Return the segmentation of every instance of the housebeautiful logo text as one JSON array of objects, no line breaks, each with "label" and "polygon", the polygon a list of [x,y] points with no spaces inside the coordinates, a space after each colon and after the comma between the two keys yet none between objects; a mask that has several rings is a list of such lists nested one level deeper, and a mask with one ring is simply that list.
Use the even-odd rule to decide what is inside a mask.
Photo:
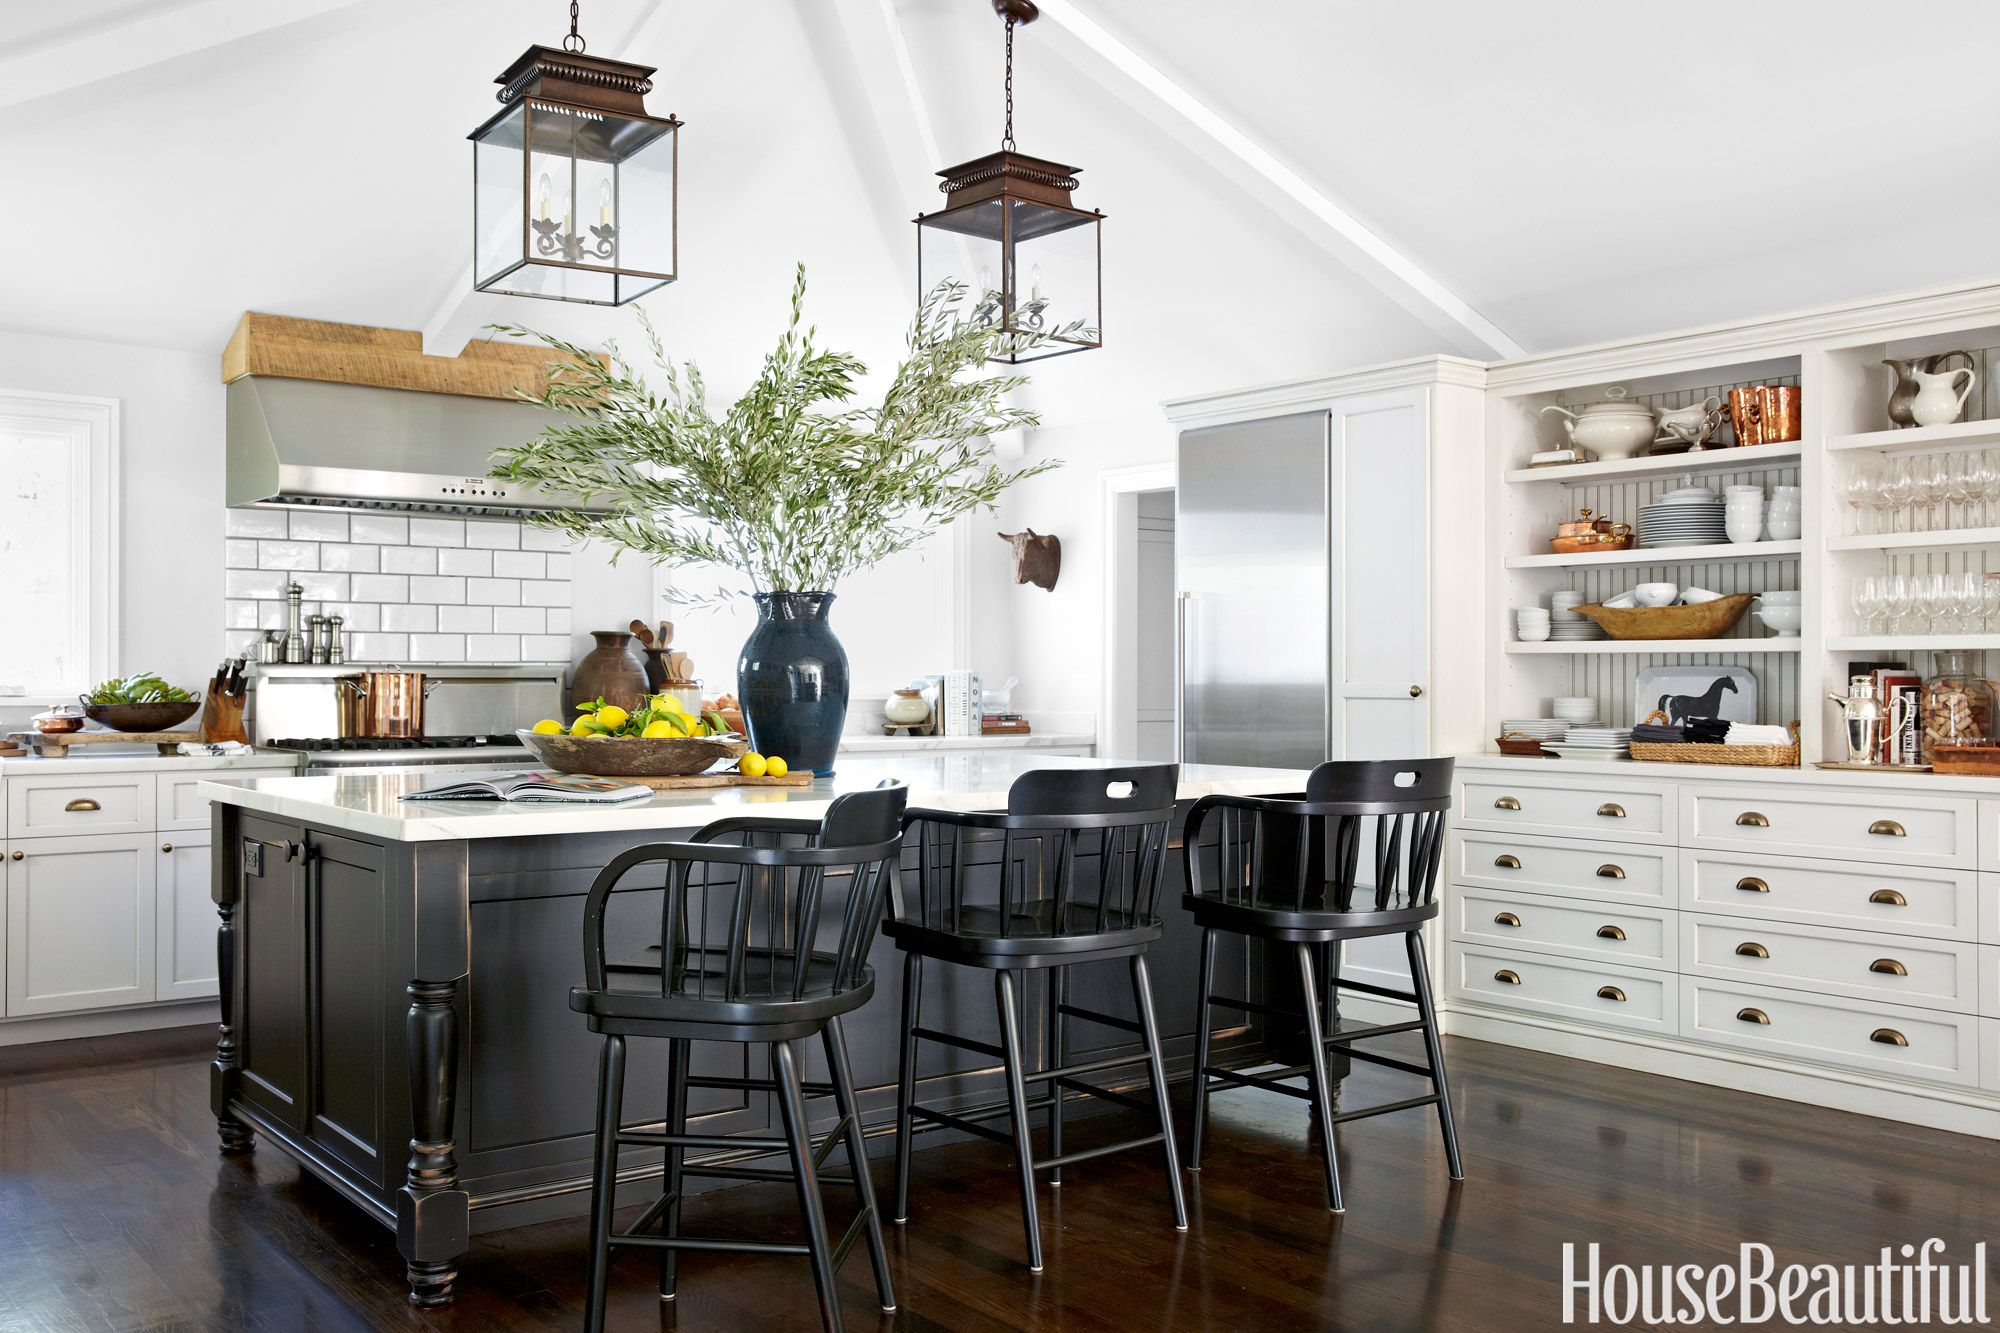
[{"label": "housebeautiful logo text", "polygon": [[1563,1323],[1591,1325],[1774,1325],[1839,1327],[1988,1325],[1986,1242],[1975,1244],[1969,1262],[1947,1263],[1944,1241],[1933,1237],[1921,1244],[1884,1247],[1875,1261],[1861,1264],[1778,1264],[1770,1245],[1743,1242],[1734,1264],[1605,1264],[1599,1243],[1563,1245]]}]

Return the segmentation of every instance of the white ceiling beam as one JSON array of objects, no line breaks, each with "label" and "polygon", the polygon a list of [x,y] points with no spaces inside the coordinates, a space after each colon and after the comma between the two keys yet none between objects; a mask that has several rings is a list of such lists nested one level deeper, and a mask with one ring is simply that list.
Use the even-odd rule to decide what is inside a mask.
[{"label": "white ceiling beam", "polygon": [[934,128],[893,0],[833,0],[828,4],[809,4],[799,11],[810,25],[835,29],[827,34],[846,48],[848,79],[828,71],[848,100],[863,102],[872,135],[863,132],[864,117],[842,117],[851,126],[850,143],[864,162],[863,179],[892,255],[910,258],[914,244],[911,222],[926,184],[933,182],[941,162]]},{"label": "white ceiling beam", "polygon": [[363,0],[205,0],[126,23],[110,30],[23,55],[0,59],[0,111],[122,76],[357,4]]},{"label": "white ceiling beam", "polygon": [[1041,16],[1053,26],[1080,68],[1108,70],[1120,77],[1103,82],[1153,123],[1163,108],[1222,151],[1218,166],[1264,205],[1450,341],[1455,351],[1474,356],[1512,358],[1525,353],[1517,342],[1408,255],[1366,225],[1252,136],[1209,106],[1090,17],[1074,0],[1038,0]]}]

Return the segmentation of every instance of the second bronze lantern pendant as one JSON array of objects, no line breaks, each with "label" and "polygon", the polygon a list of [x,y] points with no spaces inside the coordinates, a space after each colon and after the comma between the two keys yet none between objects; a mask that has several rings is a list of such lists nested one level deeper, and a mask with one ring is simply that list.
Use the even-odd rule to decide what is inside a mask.
[{"label": "second bronze lantern pendant", "polygon": [[1033,0],[993,0],[994,10],[1006,23],[1005,128],[999,151],[938,172],[947,206],[937,212],[917,216],[919,300],[944,281],[956,281],[968,291],[967,319],[1003,328],[1009,335],[997,360],[1020,363],[1102,346],[1101,289],[1101,212],[1077,208],[1070,199],[1080,168],[1016,152],[1013,128],[1013,48],[1015,27],[1039,17]]}]

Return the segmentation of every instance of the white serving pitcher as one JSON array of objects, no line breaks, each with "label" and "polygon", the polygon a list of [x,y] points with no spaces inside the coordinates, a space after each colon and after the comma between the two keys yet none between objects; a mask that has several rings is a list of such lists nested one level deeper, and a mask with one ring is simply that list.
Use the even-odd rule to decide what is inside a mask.
[{"label": "white serving pitcher", "polygon": [[[1912,417],[1919,426],[1935,426],[1948,424],[1957,420],[1976,382],[1976,373],[1968,367],[1959,367],[1948,371],[1930,372],[1913,369],[1909,372],[1918,385],[1918,391],[1910,406]],[[1958,388],[1955,383],[1962,376],[1964,385]]]}]

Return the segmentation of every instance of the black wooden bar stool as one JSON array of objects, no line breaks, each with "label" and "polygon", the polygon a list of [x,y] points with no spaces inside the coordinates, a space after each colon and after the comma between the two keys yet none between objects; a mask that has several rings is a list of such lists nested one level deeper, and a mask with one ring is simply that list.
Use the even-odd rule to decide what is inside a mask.
[{"label": "black wooden bar stool", "polygon": [[[585,985],[571,992],[571,1007],[589,1016],[590,1030],[602,1034],[585,1328],[603,1329],[608,1266],[618,1248],[658,1249],[661,1300],[673,1299],[677,1250],[802,1254],[810,1259],[825,1328],[841,1329],[834,1273],[857,1239],[867,1241],[883,1310],[896,1308],[840,1018],[872,997],[875,977],[865,961],[899,868],[906,787],[886,785],[836,798],[823,821],[736,819],[710,825],[693,842],[644,846],[621,853],[597,876],[587,899],[584,929]],[[803,1242],[698,1238],[681,1235],[682,1185],[687,1176],[794,1182],[807,1235]],[[607,962],[604,914],[615,885],[636,867],[666,863],[658,942],[632,963]],[[783,1121],[784,1138],[688,1134],[685,1108],[690,1087],[770,1092]],[[627,1036],[669,1040],[668,1123],[660,1132],[621,1128]],[[633,1145],[665,1149],[664,1192],[626,1233],[611,1231],[619,1150]],[[770,1043],[771,1079],[690,1076],[690,1044],[695,1041]],[[830,1240],[819,1194],[821,1180],[853,1184],[861,1211],[838,1242]],[[840,1120],[816,1145],[810,1132],[803,1099],[808,1094],[834,1096]],[[802,1083],[806,1039],[816,1036],[823,1041],[831,1083]],[[822,1175],[825,1159],[844,1142],[849,1175]],[[742,1166],[741,1159],[788,1153],[786,1168]],[[730,1155],[727,1164],[686,1160],[690,1149]]]},{"label": "black wooden bar stool", "polygon": [[[1335,1149],[1334,1125],[1387,1112],[1436,1105],[1451,1179],[1464,1178],[1420,931],[1439,911],[1435,893],[1454,769],[1450,759],[1324,763],[1312,770],[1303,797],[1205,796],[1192,808],[1183,833],[1188,889],[1182,900],[1203,930],[1190,1169],[1199,1170],[1210,1083],[1261,1088],[1310,1102],[1321,1140],[1329,1208],[1344,1212]],[[1253,1074],[1209,1064],[1210,1005],[1303,1020],[1308,1039],[1305,1065]],[[1298,973],[1301,1012],[1213,993],[1216,932],[1228,932],[1290,946]],[[1433,1088],[1431,1094],[1336,1114],[1326,1054],[1333,1045],[1347,1046],[1348,1057],[1424,1076]],[[1340,978],[1340,948],[1346,939],[1403,934],[1412,982],[1411,993]],[[1416,1004],[1417,1020],[1332,1032],[1339,987]],[[1423,1032],[1427,1064],[1421,1065],[1350,1046],[1360,1039],[1415,1031]],[[1304,1089],[1281,1082],[1304,1074]]]},{"label": "black wooden bar stool", "polygon": [[[1185,1231],[1187,1221],[1167,1089],[1145,958],[1146,948],[1163,934],[1156,908],[1178,778],[1177,764],[1026,772],[1012,784],[1005,813],[964,813],[918,809],[906,817],[918,856],[913,888],[885,929],[905,955],[894,1221],[906,1221],[913,1118],[1009,1144],[1016,1154],[1030,1271],[1043,1268],[1034,1173],[1046,1168],[1057,1185],[1064,1165],[1158,1143],[1165,1157],[1175,1227]],[[924,959],[993,971],[1000,1030],[999,1044],[921,1025],[921,996]],[[1001,1060],[1008,1094],[1004,1103],[952,1112],[914,1103],[918,1041],[937,1043]],[[1158,1132],[1127,1141],[1068,1153],[1063,1152],[1064,1094],[1089,1095],[1157,1115]],[[1129,1020],[1068,1003],[1068,972],[1079,964],[1126,959],[1137,1018]],[[1070,1017],[1135,1035],[1143,1047],[1136,1053],[1065,1064]],[[1047,1047],[1041,1069],[1031,1070],[1024,1054],[1018,972],[1043,969]],[[1152,1092],[1150,1100],[1084,1080],[1143,1062]],[[1034,1156],[1029,1116],[1046,1110],[1050,1151]],[[1012,1122],[1005,1133],[984,1122],[1003,1115]],[[1048,1084],[1046,1095],[1030,1100],[1029,1084]]]}]

